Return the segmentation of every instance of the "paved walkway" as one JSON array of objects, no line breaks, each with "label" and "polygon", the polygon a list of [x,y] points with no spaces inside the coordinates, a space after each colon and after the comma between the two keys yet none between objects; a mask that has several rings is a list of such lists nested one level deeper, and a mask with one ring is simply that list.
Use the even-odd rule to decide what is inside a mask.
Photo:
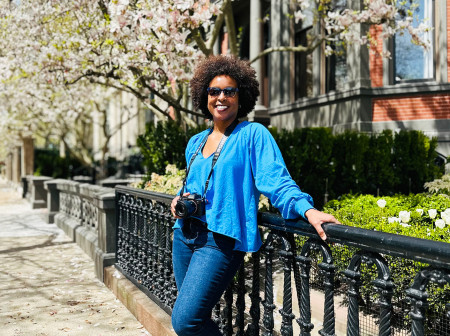
[{"label": "paved walkway", "polygon": [[22,199],[21,195],[0,178],[0,335],[11,336],[57,336],[62,335],[75,336],[103,336],[114,335],[135,336],[150,335],[135,318],[95,276],[93,261],[55,225],[45,223],[44,218],[45,210],[32,210],[28,202]]}]

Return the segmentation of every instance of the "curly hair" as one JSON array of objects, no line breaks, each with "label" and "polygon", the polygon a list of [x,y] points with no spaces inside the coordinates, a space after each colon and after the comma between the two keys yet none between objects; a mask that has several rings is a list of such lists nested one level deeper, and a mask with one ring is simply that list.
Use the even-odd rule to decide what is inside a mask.
[{"label": "curly hair", "polygon": [[213,79],[217,76],[226,75],[234,79],[237,83],[239,90],[239,108],[237,116],[239,118],[247,116],[253,109],[260,93],[259,88],[259,83],[256,77],[256,73],[248,61],[242,60],[234,56],[224,55],[219,55],[215,56],[211,56],[205,59],[197,66],[190,84],[193,105],[195,109],[200,109],[207,119],[212,119],[212,116],[207,107],[208,95],[206,90]]}]

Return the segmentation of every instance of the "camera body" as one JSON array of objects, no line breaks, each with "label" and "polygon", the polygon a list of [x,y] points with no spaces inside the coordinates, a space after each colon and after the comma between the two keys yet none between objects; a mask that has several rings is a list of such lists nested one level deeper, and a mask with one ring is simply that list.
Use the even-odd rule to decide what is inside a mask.
[{"label": "camera body", "polygon": [[175,206],[175,213],[177,217],[184,218],[188,218],[194,216],[201,216],[205,214],[205,200],[198,194],[192,194],[187,196],[181,196],[178,200]]}]

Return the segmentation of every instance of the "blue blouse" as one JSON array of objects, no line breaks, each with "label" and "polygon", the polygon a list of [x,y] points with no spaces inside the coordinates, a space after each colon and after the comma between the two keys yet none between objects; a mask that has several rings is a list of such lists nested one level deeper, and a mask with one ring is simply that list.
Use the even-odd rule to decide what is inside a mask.
[{"label": "blue blouse", "polygon": [[[301,216],[305,217],[305,212],[313,207],[313,201],[310,195],[303,193],[291,177],[287,169],[278,146],[269,131],[261,124],[244,121],[237,125],[225,143],[213,171],[206,194],[205,216],[199,219],[207,223],[209,230],[231,237],[236,240],[235,249],[247,252],[256,252],[262,244],[257,224],[258,205],[260,193],[264,194],[281,213],[285,219],[294,219]],[[205,159],[200,151],[192,164],[186,183],[186,192],[203,194],[207,178],[210,172],[213,154]],[[186,149],[186,159],[188,163],[209,130],[205,130],[191,138]],[[179,228],[183,226],[183,219],[178,219],[173,228]]]}]

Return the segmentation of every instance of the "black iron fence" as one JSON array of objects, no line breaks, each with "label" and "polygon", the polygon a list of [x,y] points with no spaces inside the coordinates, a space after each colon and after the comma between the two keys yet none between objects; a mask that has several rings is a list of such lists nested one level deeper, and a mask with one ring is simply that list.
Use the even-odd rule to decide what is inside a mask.
[{"label": "black iron fence", "polygon": [[[297,335],[306,336],[318,333],[323,336],[340,335],[450,335],[450,244],[350,227],[341,225],[325,224],[324,228],[328,237],[327,243],[321,241],[309,224],[303,221],[285,221],[280,216],[262,212],[259,216],[259,226],[264,238],[264,244],[260,251],[252,254],[243,266],[217,306],[214,314],[225,335]],[[172,272],[171,247],[171,228],[174,221],[169,208],[172,196],[120,186],[116,188],[117,234],[117,266],[123,274],[170,314],[177,292]],[[401,275],[393,273],[402,270]],[[320,305],[321,313],[316,311]]]}]

